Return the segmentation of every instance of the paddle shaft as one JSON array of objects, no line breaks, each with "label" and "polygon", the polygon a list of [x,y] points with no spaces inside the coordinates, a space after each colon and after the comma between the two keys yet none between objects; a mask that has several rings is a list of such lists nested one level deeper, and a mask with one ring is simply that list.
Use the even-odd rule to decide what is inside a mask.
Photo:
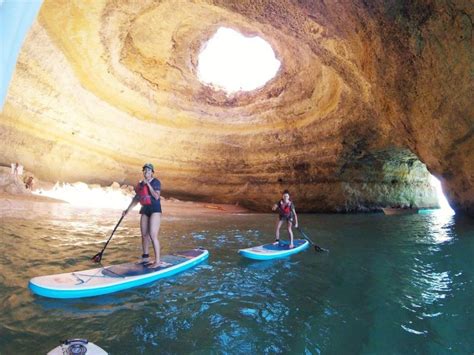
[{"label": "paddle shaft", "polygon": [[300,227],[296,227],[296,228],[306,240],[308,240],[315,248],[315,250],[319,251],[323,251],[327,252],[328,250],[321,247],[315,244],[306,234]]},{"label": "paddle shaft", "polygon": [[[122,215],[112,232],[111,235],[104,246],[100,253],[96,254],[101,256],[100,257],[101,259],[101,257],[107,246],[112,238],[114,234],[124,217],[124,215]],[[100,261],[100,259],[98,260]]]}]

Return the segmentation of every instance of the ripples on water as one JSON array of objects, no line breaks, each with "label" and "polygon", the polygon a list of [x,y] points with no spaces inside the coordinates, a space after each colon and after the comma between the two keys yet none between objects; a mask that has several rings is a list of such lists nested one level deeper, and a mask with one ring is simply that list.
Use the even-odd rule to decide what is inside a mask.
[{"label": "ripples on water", "polygon": [[[317,243],[332,250],[329,254],[315,253],[312,249],[287,259],[259,262],[241,259],[235,252],[239,249],[273,240],[274,215],[197,216],[190,218],[168,218],[163,221],[160,235],[163,253],[199,246],[209,249],[211,256],[207,262],[185,273],[142,287],[110,295],[76,300],[56,300],[33,296],[26,288],[28,280],[34,276],[84,269],[94,267],[89,258],[99,251],[116,223],[117,211],[75,209],[64,207],[35,219],[2,218],[0,249],[0,354],[45,353],[56,345],[58,340],[70,337],[87,337],[113,354],[188,353],[296,353],[300,354],[335,353],[472,353],[474,346],[472,327],[474,323],[473,294],[473,277],[474,226],[471,219],[433,214],[402,216],[364,215],[302,215],[300,219],[304,227]],[[104,255],[104,264],[133,261],[141,254],[139,237],[138,218],[136,214],[125,219]]]}]

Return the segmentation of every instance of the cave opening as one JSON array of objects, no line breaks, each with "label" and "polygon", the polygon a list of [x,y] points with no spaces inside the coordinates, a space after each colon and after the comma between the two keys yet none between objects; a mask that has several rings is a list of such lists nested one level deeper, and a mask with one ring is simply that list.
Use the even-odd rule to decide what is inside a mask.
[{"label": "cave opening", "polygon": [[444,212],[448,214],[455,214],[454,210],[451,207],[445,195],[444,194],[440,180],[438,179],[434,176],[430,174],[430,183],[431,185],[436,191],[437,196],[440,209]]},{"label": "cave opening", "polygon": [[228,94],[233,94],[240,91],[251,91],[263,86],[276,75],[281,65],[280,61],[276,58],[275,53],[269,43],[259,36],[247,37],[231,28],[221,27],[216,32],[203,47],[199,55],[197,69],[198,77],[201,82],[218,90],[222,90]]},{"label": "cave opening", "polygon": [[431,175],[426,165],[413,153],[409,149],[392,147],[385,149],[367,152],[361,156],[349,158],[341,173],[341,178],[345,182],[344,186],[349,210],[369,210],[375,206],[398,208],[409,208],[413,207],[427,211],[439,209],[442,214],[450,215],[455,214],[443,192],[441,183],[435,176]]}]

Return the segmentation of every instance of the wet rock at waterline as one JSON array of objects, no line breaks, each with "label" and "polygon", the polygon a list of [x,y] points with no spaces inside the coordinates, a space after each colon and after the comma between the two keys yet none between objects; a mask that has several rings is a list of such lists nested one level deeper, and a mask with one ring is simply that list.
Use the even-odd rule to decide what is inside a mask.
[{"label": "wet rock at waterline", "polygon": [[[24,43],[3,111],[0,115],[1,163],[20,161],[39,178],[52,181],[82,181],[107,185],[114,181],[131,185],[139,179],[142,164],[147,161],[155,163],[159,177],[169,196],[193,200],[234,203],[265,211],[285,187],[291,189],[301,211],[347,211],[370,210],[389,205],[415,205],[426,208],[437,204],[428,180],[428,171],[440,178],[451,205],[458,210],[472,212],[474,207],[474,143],[472,137],[474,122],[472,67],[472,7],[469,1],[458,1],[452,6],[444,3],[364,1],[347,2],[291,1],[160,1],[96,1],[87,4],[81,1],[46,1]],[[249,36],[258,35],[271,45],[281,66],[273,79],[256,90],[229,95],[200,82],[196,71],[200,52],[206,42],[223,25]]]}]

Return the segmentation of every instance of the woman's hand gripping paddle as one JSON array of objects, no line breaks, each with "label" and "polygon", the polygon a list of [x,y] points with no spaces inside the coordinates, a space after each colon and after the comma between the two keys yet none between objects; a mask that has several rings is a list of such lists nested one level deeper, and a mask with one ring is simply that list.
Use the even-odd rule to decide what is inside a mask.
[{"label": "woman's hand gripping paddle", "polygon": [[296,227],[296,228],[306,240],[312,244],[317,252],[329,252],[329,250],[321,247],[315,244],[306,234],[300,227]]},{"label": "woman's hand gripping paddle", "polygon": [[113,236],[115,232],[125,215],[124,213],[116,225],[111,235],[105,244],[102,250],[90,259],[97,263],[100,263],[104,252],[108,244]]}]

